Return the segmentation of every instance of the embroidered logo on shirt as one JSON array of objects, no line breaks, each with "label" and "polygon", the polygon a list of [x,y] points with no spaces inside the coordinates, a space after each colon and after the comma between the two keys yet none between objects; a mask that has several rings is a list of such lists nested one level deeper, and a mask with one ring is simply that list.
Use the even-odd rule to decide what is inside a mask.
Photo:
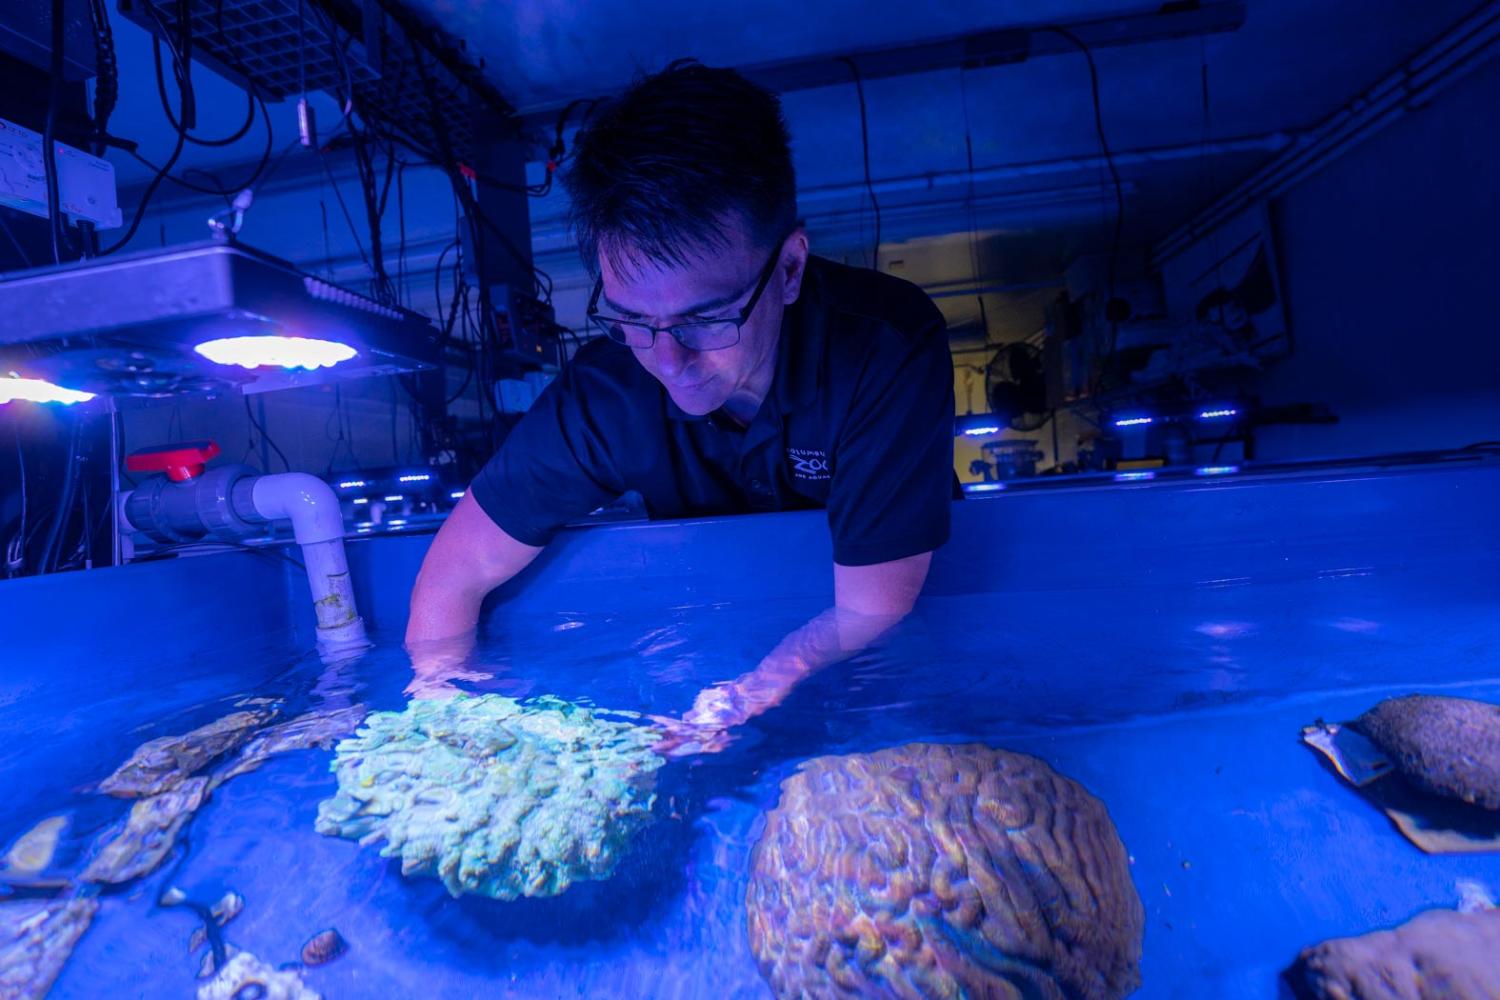
[{"label": "embroidered logo on shirt", "polygon": [[788,448],[788,457],[792,464],[794,478],[807,481],[829,480],[831,476],[830,464],[826,452],[818,449]]}]

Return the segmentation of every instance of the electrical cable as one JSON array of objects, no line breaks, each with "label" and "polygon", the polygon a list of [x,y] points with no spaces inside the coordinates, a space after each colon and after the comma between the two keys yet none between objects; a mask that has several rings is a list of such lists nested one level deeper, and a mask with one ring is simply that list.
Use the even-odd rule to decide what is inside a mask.
[{"label": "electrical cable", "polygon": [[[1036,30],[1052,32],[1067,40],[1081,51],[1086,59],[1089,71],[1095,128],[1102,154],[1112,181],[1116,209],[1109,263],[1106,315],[1110,323],[1110,345],[1097,377],[1101,380],[1117,350],[1119,321],[1111,316],[1116,298],[1119,259],[1124,217],[1123,187],[1104,129],[1098,70],[1092,50],[1081,38],[1068,29],[1058,26],[1045,26]],[[1094,395],[1098,389],[1097,382],[1090,390],[1090,395]]]},{"label": "electrical cable", "polygon": [[81,419],[75,414],[71,424],[69,445],[62,489],[57,509],[51,521],[40,558],[39,570],[43,575],[52,572],[55,566],[66,525],[70,519],[76,494],[78,457],[81,435]]},{"label": "electrical cable", "polygon": [[0,229],[14,247],[22,263],[28,268],[36,266],[23,246],[5,221],[2,214],[0,214]]},{"label": "electrical cable", "polygon": [[101,156],[104,151],[108,122],[118,104],[118,65],[111,25],[105,0],[90,0],[89,9],[95,39],[96,77],[94,91],[94,153]]},{"label": "electrical cable", "polygon": [[880,206],[874,189],[870,164],[870,148],[869,143],[866,104],[860,72],[853,58],[843,57],[839,60],[843,62],[850,68],[858,97],[862,143],[864,178],[867,192],[873,208],[875,227],[874,243],[871,254],[871,268],[879,269],[878,253],[881,242],[882,219]]},{"label": "electrical cable", "polygon": [[284,453],[256,418],[252,410],[248,396],[244,396],[243,401],[246,414],[251,424],[259,434],[261,438],[276,454],[282,463],[285,471],[290,472],[291,467]]},{"label": "electrical cable", "polygon": [[66,235],[63,228],[58,170],[56,159],[55,129],[58,107],[62,99],[65,35],[65,0],[52,0],[50,8],[50,68],[49,93],[42,140],[42,147],[47,209],[53,262],[59,265],[62,261],[62,249],[66,244]]},{"label": "electrical cable", "polygon": [[[27,477],[24,450],[21,440],[19,423],[13,427],[19,471],[19,484],[20,506],[19,521],[17,533],[7,547],[6,560],[7,575],[11,575],[14,569],[19,569],[24,576],[25,568],[25,543],[28,512],[28,500]],[[12,552],[15,541],[19,539],[20,545]]]},{"label": "electrical cable", "polygon": [[324,159],[319,155],[319,162],[336,196],[337,201],[365,266],[374,272],[373,266],[361,240],[360,239],[336,179]]},{"label": "electrical cable", "polygon": [[[256,109],[256,95],[252,87],[246,87],[247,101],[247,111],[245,121],[230,135],[220,138],[207,139],[194,136],[183,126],[179,122],[172,112],[166,88],[161,53],[162,39],[153,36],[153,54],[156,85],[160,102],[169,124],[174,129],[183,128],[187,141],[195,145],[206,147],[222,147],[231,145],[243,139],[254,125]],[[146,7],[150,8],[151,4],[147,2]]]}]

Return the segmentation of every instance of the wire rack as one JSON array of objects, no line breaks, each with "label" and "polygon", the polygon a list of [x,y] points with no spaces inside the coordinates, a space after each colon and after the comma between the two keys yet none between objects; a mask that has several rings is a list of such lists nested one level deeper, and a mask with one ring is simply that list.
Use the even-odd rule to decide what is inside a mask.
[{"label": "wire rack", "polygon": [[352,98],[357,113],[433,152],[442,151],[439,131],[456,160],[472,163],[475,136],[474,111],[481,106],[507,117],[513,110],[478,74],[431,33],[399,22],[375,0],[349,4],[315,0],[117,0],[120,13],[163,40],[175,43],[181,34],[182,10],[186,10],[193,59],[244,85],[252,85],[265,100],[278,100],[318,90]]}]

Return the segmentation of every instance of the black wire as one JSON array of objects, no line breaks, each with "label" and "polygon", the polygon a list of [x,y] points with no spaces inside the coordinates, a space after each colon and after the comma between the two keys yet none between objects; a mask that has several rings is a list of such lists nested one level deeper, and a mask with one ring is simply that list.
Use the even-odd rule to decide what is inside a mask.
[{"label": "black wire", "polygon": [[62,95],[65,35],[65,0],[52,0],[50,30],[51,42],[49,94],[42,141],[47,206],[52,256],[55,264],[62,263],[62,248],[65,244],[66,236],[62,228],[60,191],[54,138],[57,114]]},{"label": "black wire", "polygon": [[110,20],[105,0],[90,0],[90,16],[95,37],[96,75],[94,94],[94,109],[95,153],[102,156],[108,123],[118,102],[118,65]]},{"label": "black wire", "polygon": [[[1098,71],[1092,50],[1082,39],[1068,29],[1057,26],[1047,26],[1037,30],[1053,32],[1066,39],[1084,54],[1089,69],[1096,133],[1112,182],[1116,209],[1108,274],[1108,297],[1110,301],[1106,306],[1106,313],[1112,310],[1116,296],[1119,259],[1124,217],[1124,204],[1122,183],[1104,130]],[[1116,352],[1118,341],[1118,320],[1110,319],[1110,345],[1098,377],[1102,378]],[[1097,384],[1091,391],[1091,395],[1097,391]]]},{"label": "black wire", "polygon": [[336,195],[337,200],[364,264],[374,273],[374,268],[354,225],[351,215],[344,200],[337,182],[331,170],[324,159],[319,155],[319,162]]},{"label": "black wire", "polygon": [[3,218],[3,213],[0,213],[0,228],[15,248],[23,265],[27,267],[35,267],[34,263],[25,249]]},{"label": "black wire", "polygon": [[258,420],[253,413],[248,396],[242,398],[246,414],[251,424],[260,435],[262,440],[266,442],[276,454],[282,463],[286,471],[291,472],[290,464],[282,451]]},{"label": "black wire", "polygon": [[875,221],[875,230],[874,243],[871,255],[871,267],[878,269],[879,265],[878,253],[881,241],[882,218],[879,203],[874,190],[870,165],[870,151],[868,133],[866,103],[862,83],[862,78],[856,63],[852,58],[844,57],[840,59],[850,68],[857,93],[859,106],[863,156],[863,166],[866,189],[872,205]]},{"label": "black wire", "polygon": [[81,418],[74,414],[72,420],[63,485],[57,509],[48,530],[41,556],[39,570],[43,574],[52,572],[58,558],[63,534],[71,516],[76,494],[78,458],[81,438]]},{"label": "black wire", "polygon": [[[191,135],[187,128],[181,125],[172,111],[166,89],[161,54],[161,39],[153,35],[153,51],[155,79],[159,100],[170,125],[175,129],[182,128],[188,142],[205,147],[220,147],[232,145],[245,137],[254,125],[256,109],[256,96],[253,87],[247,87],[247,112],[245,122],[231,134],[223,138],[205,139]],[[151,10],[152,4],[147,1],[146,7]]]},{"label": "black wire", "polygon": [[[260,159],[254,171],[246,181],[237,185],[224,185],[216,176],[201,168],[189,168],[180,176],[167,174],[165,179],[188,190],[199,193],[216,195],[230,200],[240,191],[256,187],[264,178],[268,179],[267,171],[274,151],[274,134],[272,121],[265,100],[256,95],[254,99],[259,103],[266,132],[266,143]],[[218,186],[212,187],[192,183],[186,178],[193,173],[202,173],[214,179]],[[134,150],[124,150],[130,155],[149,169],[160,173],[162,169]]]},{"label": "black wire", "polygon": [[148,185],[138,204],[131,223],[124,235],[114,243],[100,251],[99,256],[104,256],[114,253],[129,243],[139,229],[149,203],[162,182],[180,157],[185,146],[185,137],[183,131],[178,130],[176,143],[171,154]]}]

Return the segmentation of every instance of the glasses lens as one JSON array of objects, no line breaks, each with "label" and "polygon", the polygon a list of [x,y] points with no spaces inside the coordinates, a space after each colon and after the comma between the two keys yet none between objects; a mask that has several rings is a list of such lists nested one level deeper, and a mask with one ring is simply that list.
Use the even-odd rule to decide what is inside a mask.
[{"label": "glasses lens", "polygon": [[685,348],[696,351],[712,351],[734,346],[739,340],[739,327],[732,322],[700,323],[680,325],[671,329],[672,334]]},{"label": "glasses lens", "polygon": [[595,323],[608,337],[616,342],[629,347],[644,349],[651,347],[654,339],[654,333],[650,327],[606,317],[594,317]]}]

